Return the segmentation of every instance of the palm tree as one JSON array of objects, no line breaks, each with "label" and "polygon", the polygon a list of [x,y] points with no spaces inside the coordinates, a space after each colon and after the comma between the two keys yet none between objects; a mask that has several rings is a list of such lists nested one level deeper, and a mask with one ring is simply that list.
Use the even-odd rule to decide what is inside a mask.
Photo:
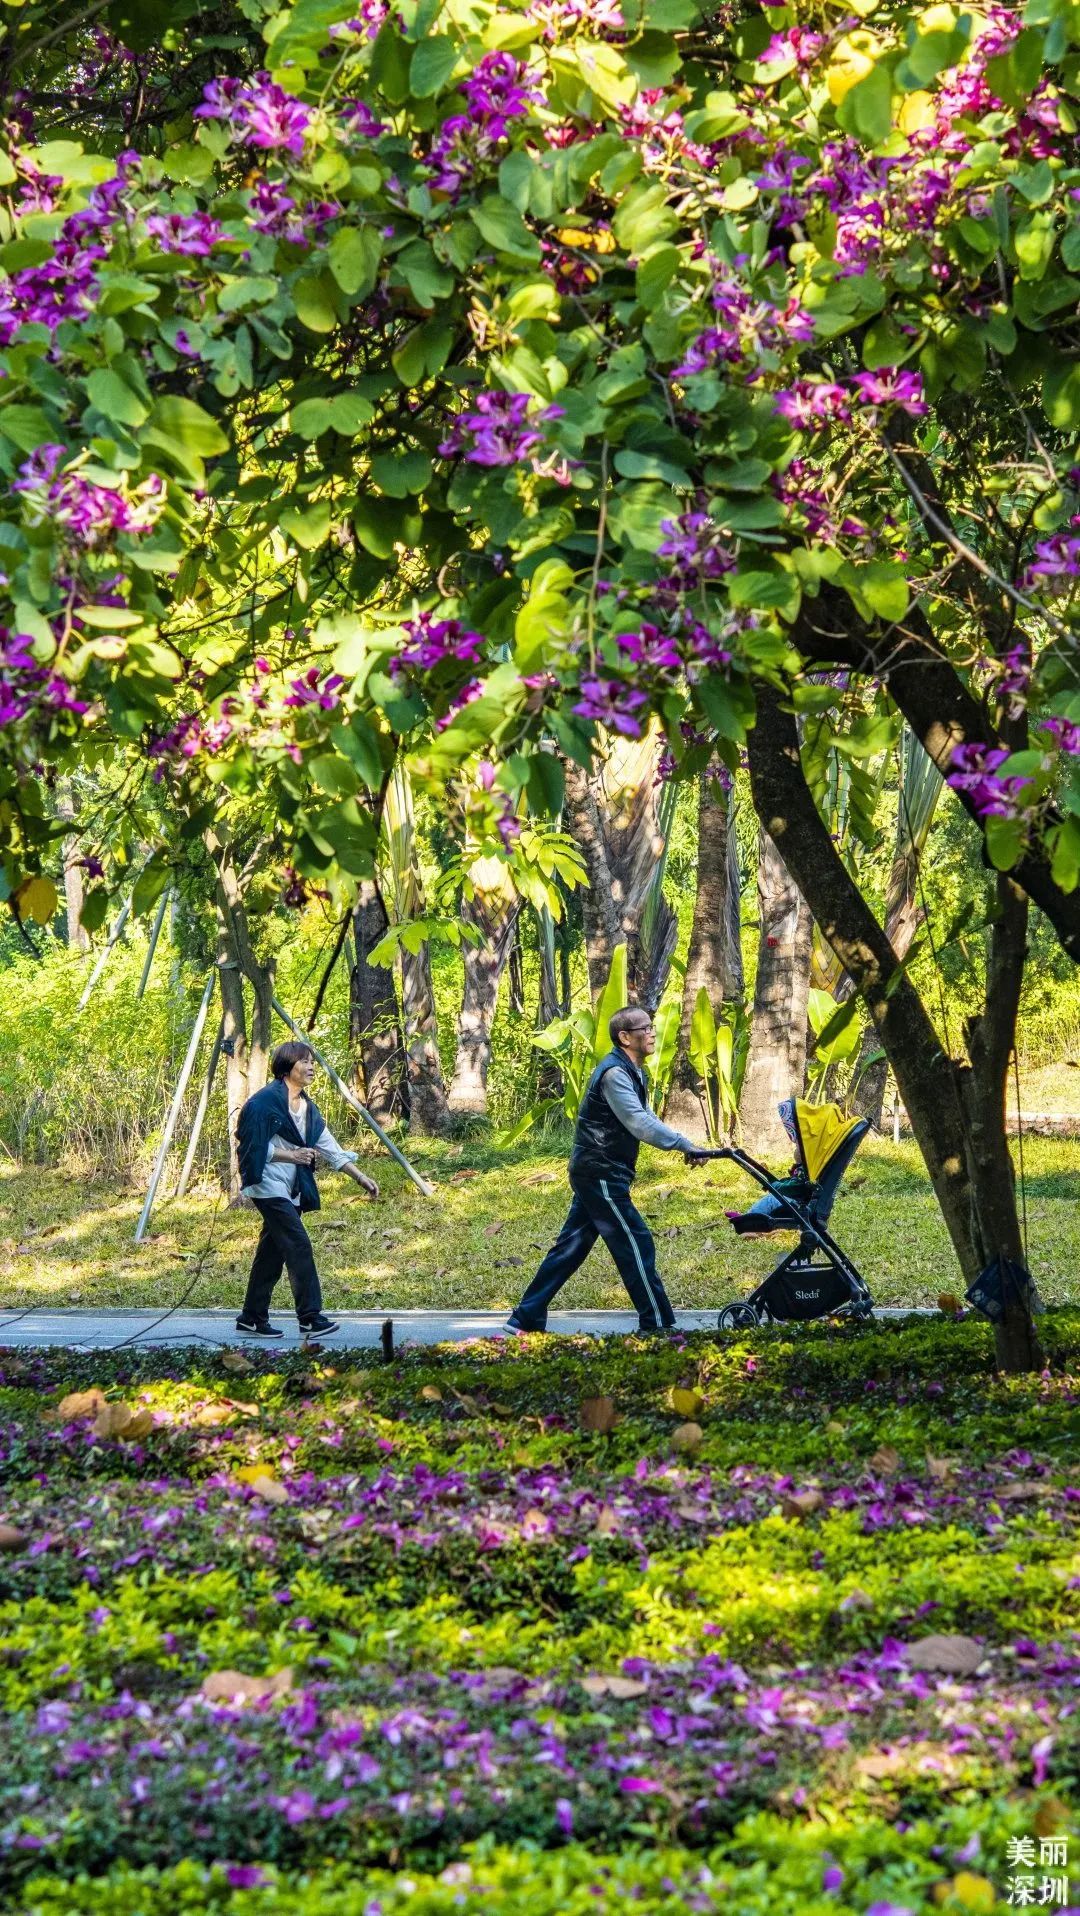
[{"label": "palm tree", "polygon": [[741,874],[734,820],[733,789],[726,789],[711,767],[699,779],[696,891],[689,949],[683,982],[678,1049],[666,1114],[668,1120],[689,1135],[703,1139],[706,1134],[703,1088],[691,1056],[691,1030],[700,990],[706,990],[716,1023],[721,1021],[724,1005],[742,997],[744,986],[740,933]]},{"label": "palm tree", "polygon": [[739,1116],[747,1149],[756,1154],[772,1157],[786,1148],[786,1136],[777,1114],[777,1105],[786,1098],[801,1095],[804,1085],[807,1043],[807,1011],[813,926],[810,911],[764,827],[759,830],[758,883],[759,939],[749,1054],[739,1106]]},{"label": "palm tree", "polygon": [[599,769],[589,776],[570,760],[566,764],[565,827],[574,839],[588,872],[588,886],[582,900],[590,990],[595,1001],[609,974],[616,946],[628,945],[628,977],[631,996],[651,1012],[656,1009],[665,986],[677,937],[677,919],[662,891],[663,864],[674,806],[674,788],[664,787],[658,797],[657,771],[662,739],[652,727],[639,739],[609,738]]},{"label": "palm tree", "polygon": [[522,902],[504,860],[492,856],[476,858],[467,869],[467,882],[459,909],[464,924],[479,935],[475,942],[465,941],[461,948],[464,974],[463,993],[457,1028],[457,1048],[448,1104],[453,1113],[486,1114],[492,1028],[501,977],[508,960]]}]

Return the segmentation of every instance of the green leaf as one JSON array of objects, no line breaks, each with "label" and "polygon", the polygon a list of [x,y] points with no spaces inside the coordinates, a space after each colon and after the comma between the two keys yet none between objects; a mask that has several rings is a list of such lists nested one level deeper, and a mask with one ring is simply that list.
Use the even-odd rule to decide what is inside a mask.
[{"label": "green leaf", "polygon": [[341,290],[349,297],[364,295],[371,291],[376,281],[381,254],[380,240],[372,227],[342,227],[333,236],[327,250],[327,258],[331,273]]},{"label": "green leaf", "polygon": [[985,839],[988,856],[995,869],[1002,872],[1010,871],[1018,861],[1024,848],[1025,830],[1023,822],[1017,819],[990,817],[985,820]]},{"label": "green leaf", "polygon": [[361,712],[355,712],[347,724],[335,728],[330,735],[337,749],[354,767],[370,790],[377,791],[382,783],[383,769],[377,734],[367,718]]},{"label": "green leaf", "polygon": [[432,462],[426,454],[418,450],[403,450],[382,453],[373,458],[371,464],[372,477],[382,493],[390,497],[399,499],[422,492],[430,479],[432,471]]},{"label": "green leaf", "polygon": [[889,68],[880,62],[849,90],[837,110],[837,119],[844,130],[876,147],[887,139],[892,129],[892,82]]},{"label": "green leaf", "polygon": [[447,35],[432,35],[418,45],[413,55],[410,70],[410,86],[412,94],[422,99],[438,94],[448,82],[456,67],[461,53],[459,42]]},{"label": "green leaf", "polygon": [[689,1045],[690,1059],[700,1078],[707,1084],[715,1072],[717,1026],[708,989],[704,985],[699,988],[693,1009]]},{"label": "green leaf", "polygon": [[156,400],[151,416],[152,427],[187,453],[202,458],[224,453],[230,449],[230,441],[219,425],[201,406],[183,396],[164,394]]},{"label": "green leaf", "polygon": [[276,297],[280,289],[279,281],[269,276],[253,275],[249,277],[235,279],[225,285],[218,296],[218,309],[223,312],[237,311],[253,305],[265,305]]},{"label": "green leaf", "polygon": [[511,258],[533,262],[541,257],[539,241],[526,225],[520,214],[512,204],[498,195],[490,195],[477,206],[470,209],[470,217],[485,241],[499,252]]},{"label": "green leaf", "polygon": [[665,185],[641,183],[626,194],[613,221],[613,230],[619,243],[630,253],[642,255],[673,231],[677,223],[676,217],[668,203],[668,189]]},{"label": "green leaf", "polygon": [[149,407],[115,370],[100,369],[90,374],[87,380],[87,391],[92,404],[109,420],[125,426],[138,426],[148,417]]},{"label": "green leaf", "polygon": [[388,500],[366,494],[358,497],[353,505],[353,523],[357,536],[364,548],[374,556],[381,559],[389,558],[402,534],[402,510]]},{"label": "green leaf", "polygon": [[859,593],[874,613],[890,621],[902,618],[907,610],[909,602],[909,589],[902,567],[879,561],[854,566],[855,582]]},{"label": "green leaf", "polygon": [[42,443],[57,439],[57,433],[43,409],[38,406],[17,403],[4,405],[0,411],[0,434],[22,452],[30,454]]},{"label": "green leaf", "polygon": [[1080,360],[1053,366],[1044,376],[1042,395],[1043,407],[1052,425],[1066,431],[1080,429]]},{"label": "green leaf", "polygon": [[565,776],[562,762],[556,754],[544,751],[531,753],[528,758],[527,792],[530,809],[535,815],[546,815],[557,817],[562,808],[565,795]]},{"label": "green leaf", "polygon": [[338,315],[333,293],[333,282],[327,274],[302,276],[297,282],[293,290],[293,299],[297,315],[301,322],[308,330],[322,334],[330,333],[338,323]]},{"label": "green leaf", "polygon": [[423,240],[415,240],[396,255],[393,262],[394,272],[402,276],[417,304],[422,308],[430,309],[438,299],[448,296],[454,291],[455,281],[452,272],[438,261],[430,245]]},{"label": "green leaf", "polygon": [[355,795],[360,786],[356,770],[342,757],[335,753],[321,753],[305,761],[305,767],[317,789],[333,798],[347,798]]},{"label": "green leaf", "polygon": [[598,1064],[611,1048],[611,1041],[608,1030],[609,1021],[616,1011],[626,1006],[629,997],[627,971],[628,946],[623,942],[615,947],[608,978],[599,995],[594,1012],[594,1030],[592,1050],[593,1065]]},{"label": "green leaf", "polygon": [[282,531],[304,550],[315,550],[324,543],[329,532],[331,521],[331,508],[328,501],[319,501],[304,511],[289,507],[281,512],[279,521]]},{"label": "green leaf", "polygon": [[651,311],[660,299],[680,268],[681,256],[678,248],[670,244],[662,244],[651,250],[638,266],[635,277],[635,286],[638,299],[647,310]]}]

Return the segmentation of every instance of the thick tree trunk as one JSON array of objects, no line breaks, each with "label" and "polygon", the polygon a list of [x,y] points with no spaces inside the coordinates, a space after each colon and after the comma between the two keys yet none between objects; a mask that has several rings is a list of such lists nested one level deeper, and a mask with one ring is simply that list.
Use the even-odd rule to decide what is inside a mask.
[{"label": "thick tree trunk", "polygon": [[970,1183],[965,1154],[964,1127],[955,1092],[954,1072],[921,999],[905,973],[899,972],[895,952],[843,863],[816,808],[801,768],[796,723],[775,692],[763,685],[758,690],[757,721],[750,734],[748,753],[755,809],[809,903],[821,931],[863,997],[889,1059],[965,1279],[971,1283],[982,1267],[972,1229]]},{"label": "thick tree trunk", "polygon": [[[80,861],[80,846],[77,837],[66,837],[63,842],[63,865],[66,908],[66,936],[69,949],[81,952],[90,951],[90,938],[82,924],[82,913],[85,891],[83,867]],[[65,785],[61,792],[57,807],[59,818],[72,821],[75,811],[74,802],[69,788]]]},{"label": "thick tree trunk", "polygon": [[697,837],[697,876],[692,927],[682,994],[679,1041],[671,1089],[665,1113],[668,1122],[699,1142],[707,1137],[703,1087],[690,1057],[691,1026],[699,992],[706,989],[717,1022],[721,1019],[724,1003],[740,994],[742,986],[741,949],[732,948],[731,847],[733,837],[729,795],[721,790],[716,780],[706,774],[701,777]]},{"label": "thick tree trunk", "polygon": [[403,1039],[392,968],[370,963],[370,955],[388,931],[388,913],[377,881],[362,880],[353,914],[355,962],[350,971],[349,990],[350,1052],[355,1061],[358,1084],[364,1104],[380,1124],[389,1124],[407,1113],[407,1087]]},{"label": "thick tree trunk", "polygon": [[476,860],[469,873],[476,888],[473,897],[462,899],[461,914],[464,924],[475,927],[481,934],[480,943],[465,943],[461,946],[464,972],[463,995],[458,1020],[455,1064],[448,1102],[451,1113],[486,1115],[492,1027],[502,973],[506,965],[522,901],[506,877],[505,866],[495,859]]},{"label": "thick tree trunk", "polygon": [[788,1139],[776,1109],[782,1100],[803,1094],[806,1064],[807,1018],[813,924],[811,912],[776,843],[763,826],[760,836],[758,876],[759,939],[749,1054],[739,1107],[739,1119],[747,1149],[753,1154],[771,1158],[788,1151]]},{"label": "thick tree trunk", "polygon": [[403,1027],[405,1038],[411,1128],[423,1135],[438,1136],[447,1130],[450,1118],[437,1038],[437,1018],[428,948],[425,943],[415,955],[400,949]]},{"label": "thick tree trunk", "polygon": [[[1027,898],[1006,874],[998,874],[996,881],[997,914],[989,933],[985,1006],[980,1015],[968,1021],[964,1031],[971,1065],[958,1071],[958,1085],[966,1122],[967,1161],[972,1193],[973,1230],[982,1267],[999,1257],[1025,1268],[1026,1259],[1017,1209],[1015,1176],[1005,1125],[1007,1076],[1013,1047],[1025,964],[1028,909]],[[1045,1361],[1037,1330],[1024,1298],[1007,1287],[1004,1322],[994,1326],[996,1356],[1001,1369],[1012,1374],[1041,1370]]]}]

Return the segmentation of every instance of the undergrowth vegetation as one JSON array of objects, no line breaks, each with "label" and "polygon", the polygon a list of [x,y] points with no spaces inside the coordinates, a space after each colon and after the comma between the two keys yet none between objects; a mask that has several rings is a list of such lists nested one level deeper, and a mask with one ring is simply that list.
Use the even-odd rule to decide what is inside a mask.
[{"label": "undergrowth vegetation", "polygon": [[1043,1376],[1003,1382],[992,1374],[990,1333],[978,1321],[775,1333],[758,1339],[530,1340],[410,1351],[388,1366],[364,1354],[156,1351],[0,1353],[0,1700],[11,1726],[0,1796],[2,1906],[39,1916],[220,1910],[232,1916],[372,1916],[375,1911],[711,1910],[991,1909],[1005,1893],[1007,1839],[1066,1827],[1080,1764],[1076,1444],[1080,1313],[1054,1310],[1044,1320],[1049,1365]]}]

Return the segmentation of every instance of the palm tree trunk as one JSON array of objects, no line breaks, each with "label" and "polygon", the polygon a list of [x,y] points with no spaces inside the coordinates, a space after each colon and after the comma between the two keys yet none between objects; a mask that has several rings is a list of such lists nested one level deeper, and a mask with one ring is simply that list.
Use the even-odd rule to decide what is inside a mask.
[{"label": "palm tree trunk", "polygon": [[724,1003],[742,992],[741,947],[732,941],[731,885],[733,833],[730,794],[723,791],[717,780],[706,772],[701,776],[697,836],[697,876],[691,936],[683,984],[679,1040],[672,1086],[665,1113],[668,1122],[698,1141],[707,1137],[702,1085],[690,1057],[691,1025],[700,989],[707,991],[715,1019],[720,1022]]},{"label": "palm tree trunk", "polygon": [[487,1081],[491,1051],[491,1034],[502,973],[508,958],[522,902],[500,861],[491,858],[476,860],[469,872],[475,895],[462,899],[461,914],[464,923],[480,931],[479,943],[462,943],[464,977],[462,1002],[458,1020],[455,1066],[448,1101],[451,1113],[487,1115]]},{"label": "palm tree trunk", "polygon": [[403,1039],[392,968],[370,963],[370,955],[385,935],[389,924],[385,903],[377,880],[362,880],[353,914],[355,962],[350,971],[349,996],[350,1050],[356,1061],[359,1086],[366,1108],[384,1125],[407,1114],[408,1100]]},{"label": "palm tree trunk", "polygon": [[751,1153],[768,1157],[787,1151],[788,1141],[776,1108],[781,1101],[802,1094],[805,1078],[808,998],[813,924],[810,911],[770,836],[762,826],[759,844],[758,891],[760,928],[749,1056],[738,1110],[744,1138]]},{"label": "palm tree trunk", "polygon": [[582,901],[590,989],[594,1002],[607,979],[616,946],[626,942],[629,989],[633,1000],[654,1011],[666,984],[677,936],[676,918],[659,886],[673,805],[658,803],[656,782],[660,735],[652,729],[639,740],[607,739],[605,759],[591,778],[571,762],[567,762],[564,821],[581,854],[589,879]]}]

